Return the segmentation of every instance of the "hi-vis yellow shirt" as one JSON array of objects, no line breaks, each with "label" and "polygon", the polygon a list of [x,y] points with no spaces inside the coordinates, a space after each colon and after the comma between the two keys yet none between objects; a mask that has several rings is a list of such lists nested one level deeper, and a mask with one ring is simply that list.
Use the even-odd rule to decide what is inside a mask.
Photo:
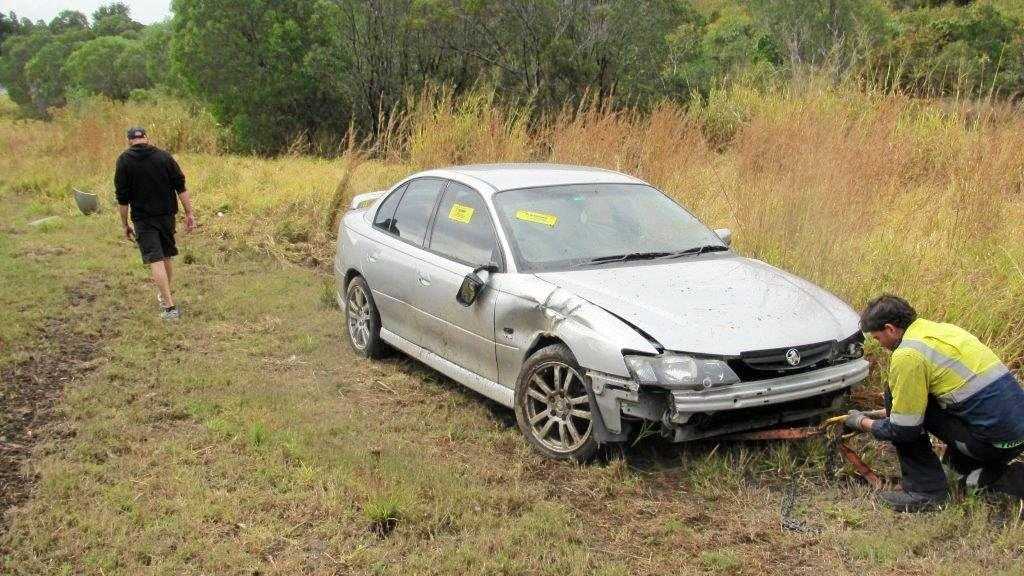
[{"label": "hi-vis yellow shirt", "polygon": [[891,423],[900,426],[919,426],[923,421],[929,395],[934,396],[940,405],[945,406],[962,401],[1008,373],[1008,369],[991,350],[970,333],[954,325],[934,322],[918,318],[908,327],[899,346],[892,354],[889,372],[889,388],[892,395]]}]

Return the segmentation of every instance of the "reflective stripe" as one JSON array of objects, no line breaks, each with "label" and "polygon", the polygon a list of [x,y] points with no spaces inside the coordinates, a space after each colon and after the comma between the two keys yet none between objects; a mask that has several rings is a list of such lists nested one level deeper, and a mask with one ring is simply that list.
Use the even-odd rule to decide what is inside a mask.
[{"label": "reflective stripe", "polygon": [[945,407],[954,403],[963,402],[978,392],[1002,377],[1009,373],[1009,369],[1001,362],[985,371],[968,379],[964,386],[958,389],[937,398],[939,405]]},{"label": "reflective stripe", "polygon": [[963,379],[967,380],[975,376],[975,373],[957,359],[949,357],[920,341],[909,340],[904,340],[899,347],[901,348],[906,347],[920,352],[928,360],[941,368],[948,368],[952,370]]},{"label": "reflective stripe", "polygon": [[914,340],[904,340],[899,347],[906,347],[920,352],[926,359],[940,368],[948,368],[965,380],[965,384],[959,388],[937,398],[940,406],[945,407],[953,403],[962,402],[1009,372],[1008,368],[1000,362],[980,374],[976,374],[959,360],[948,356],[930,347],[923,342]]},{"label": "reflective stripe", "polygon": [[905,427],[912,427],[921,425],[924,419],[924,414],[911,414],[891,413],[889,417],[890,422],[895,425]]},{"label": "reflective stripe", "polygon": [[994,444],[997,448],[1006,449],[1010,449],[1014,448],[1018,446],[1024,445],[1024,439],[1018,441],[1012,442],[1003,442]]}]

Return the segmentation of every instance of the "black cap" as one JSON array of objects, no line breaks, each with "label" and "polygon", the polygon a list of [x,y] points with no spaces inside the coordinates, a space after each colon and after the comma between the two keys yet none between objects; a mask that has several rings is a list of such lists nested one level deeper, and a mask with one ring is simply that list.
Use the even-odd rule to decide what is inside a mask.
[{"label": "black cap", "polygon": [[135,126],[137,127],[132,127],[127,130],[127,138],[130,140],[147,137],[146,131],[143,127]]}]

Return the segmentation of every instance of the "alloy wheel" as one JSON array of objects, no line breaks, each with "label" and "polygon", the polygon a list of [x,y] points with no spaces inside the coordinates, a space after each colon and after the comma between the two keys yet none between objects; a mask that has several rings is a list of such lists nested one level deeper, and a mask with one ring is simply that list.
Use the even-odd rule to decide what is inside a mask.
[{"label": "alloy wheel", "polygon": [[350,337],[354,346],[361,351],[366,349],[370,341],[370,324],[372,320],[372,312],[367,296],[361,286],[353,285],[348,289],[347,316],[347,322]]},{"label": "alloy wheel", "polygon": [[528,384],[525,401],[526,416],[533,436],[546,447],[558,453],[569,453],[581,447],[591,435],[592,418],[588,394],[581,375],[572,367],[561,362],[553,361],[539,365],[531,375]]}]

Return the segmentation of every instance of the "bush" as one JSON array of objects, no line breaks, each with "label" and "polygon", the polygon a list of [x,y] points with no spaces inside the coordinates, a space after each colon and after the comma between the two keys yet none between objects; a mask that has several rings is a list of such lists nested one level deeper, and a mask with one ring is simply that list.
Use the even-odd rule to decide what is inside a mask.
[{"label": "bush", "polygon": [[1002,12],[991,4],[979,3],[963,9],[952,6],[920,9],[901,14],[898,22],[899,34],[876,55],[869,68],[869,77],[889,88],[899,88],[916,94],[929,95],[955,94],[964,96],[997,95],[1017,98],[1024,90],[1024,26],[1021,21]]}]

